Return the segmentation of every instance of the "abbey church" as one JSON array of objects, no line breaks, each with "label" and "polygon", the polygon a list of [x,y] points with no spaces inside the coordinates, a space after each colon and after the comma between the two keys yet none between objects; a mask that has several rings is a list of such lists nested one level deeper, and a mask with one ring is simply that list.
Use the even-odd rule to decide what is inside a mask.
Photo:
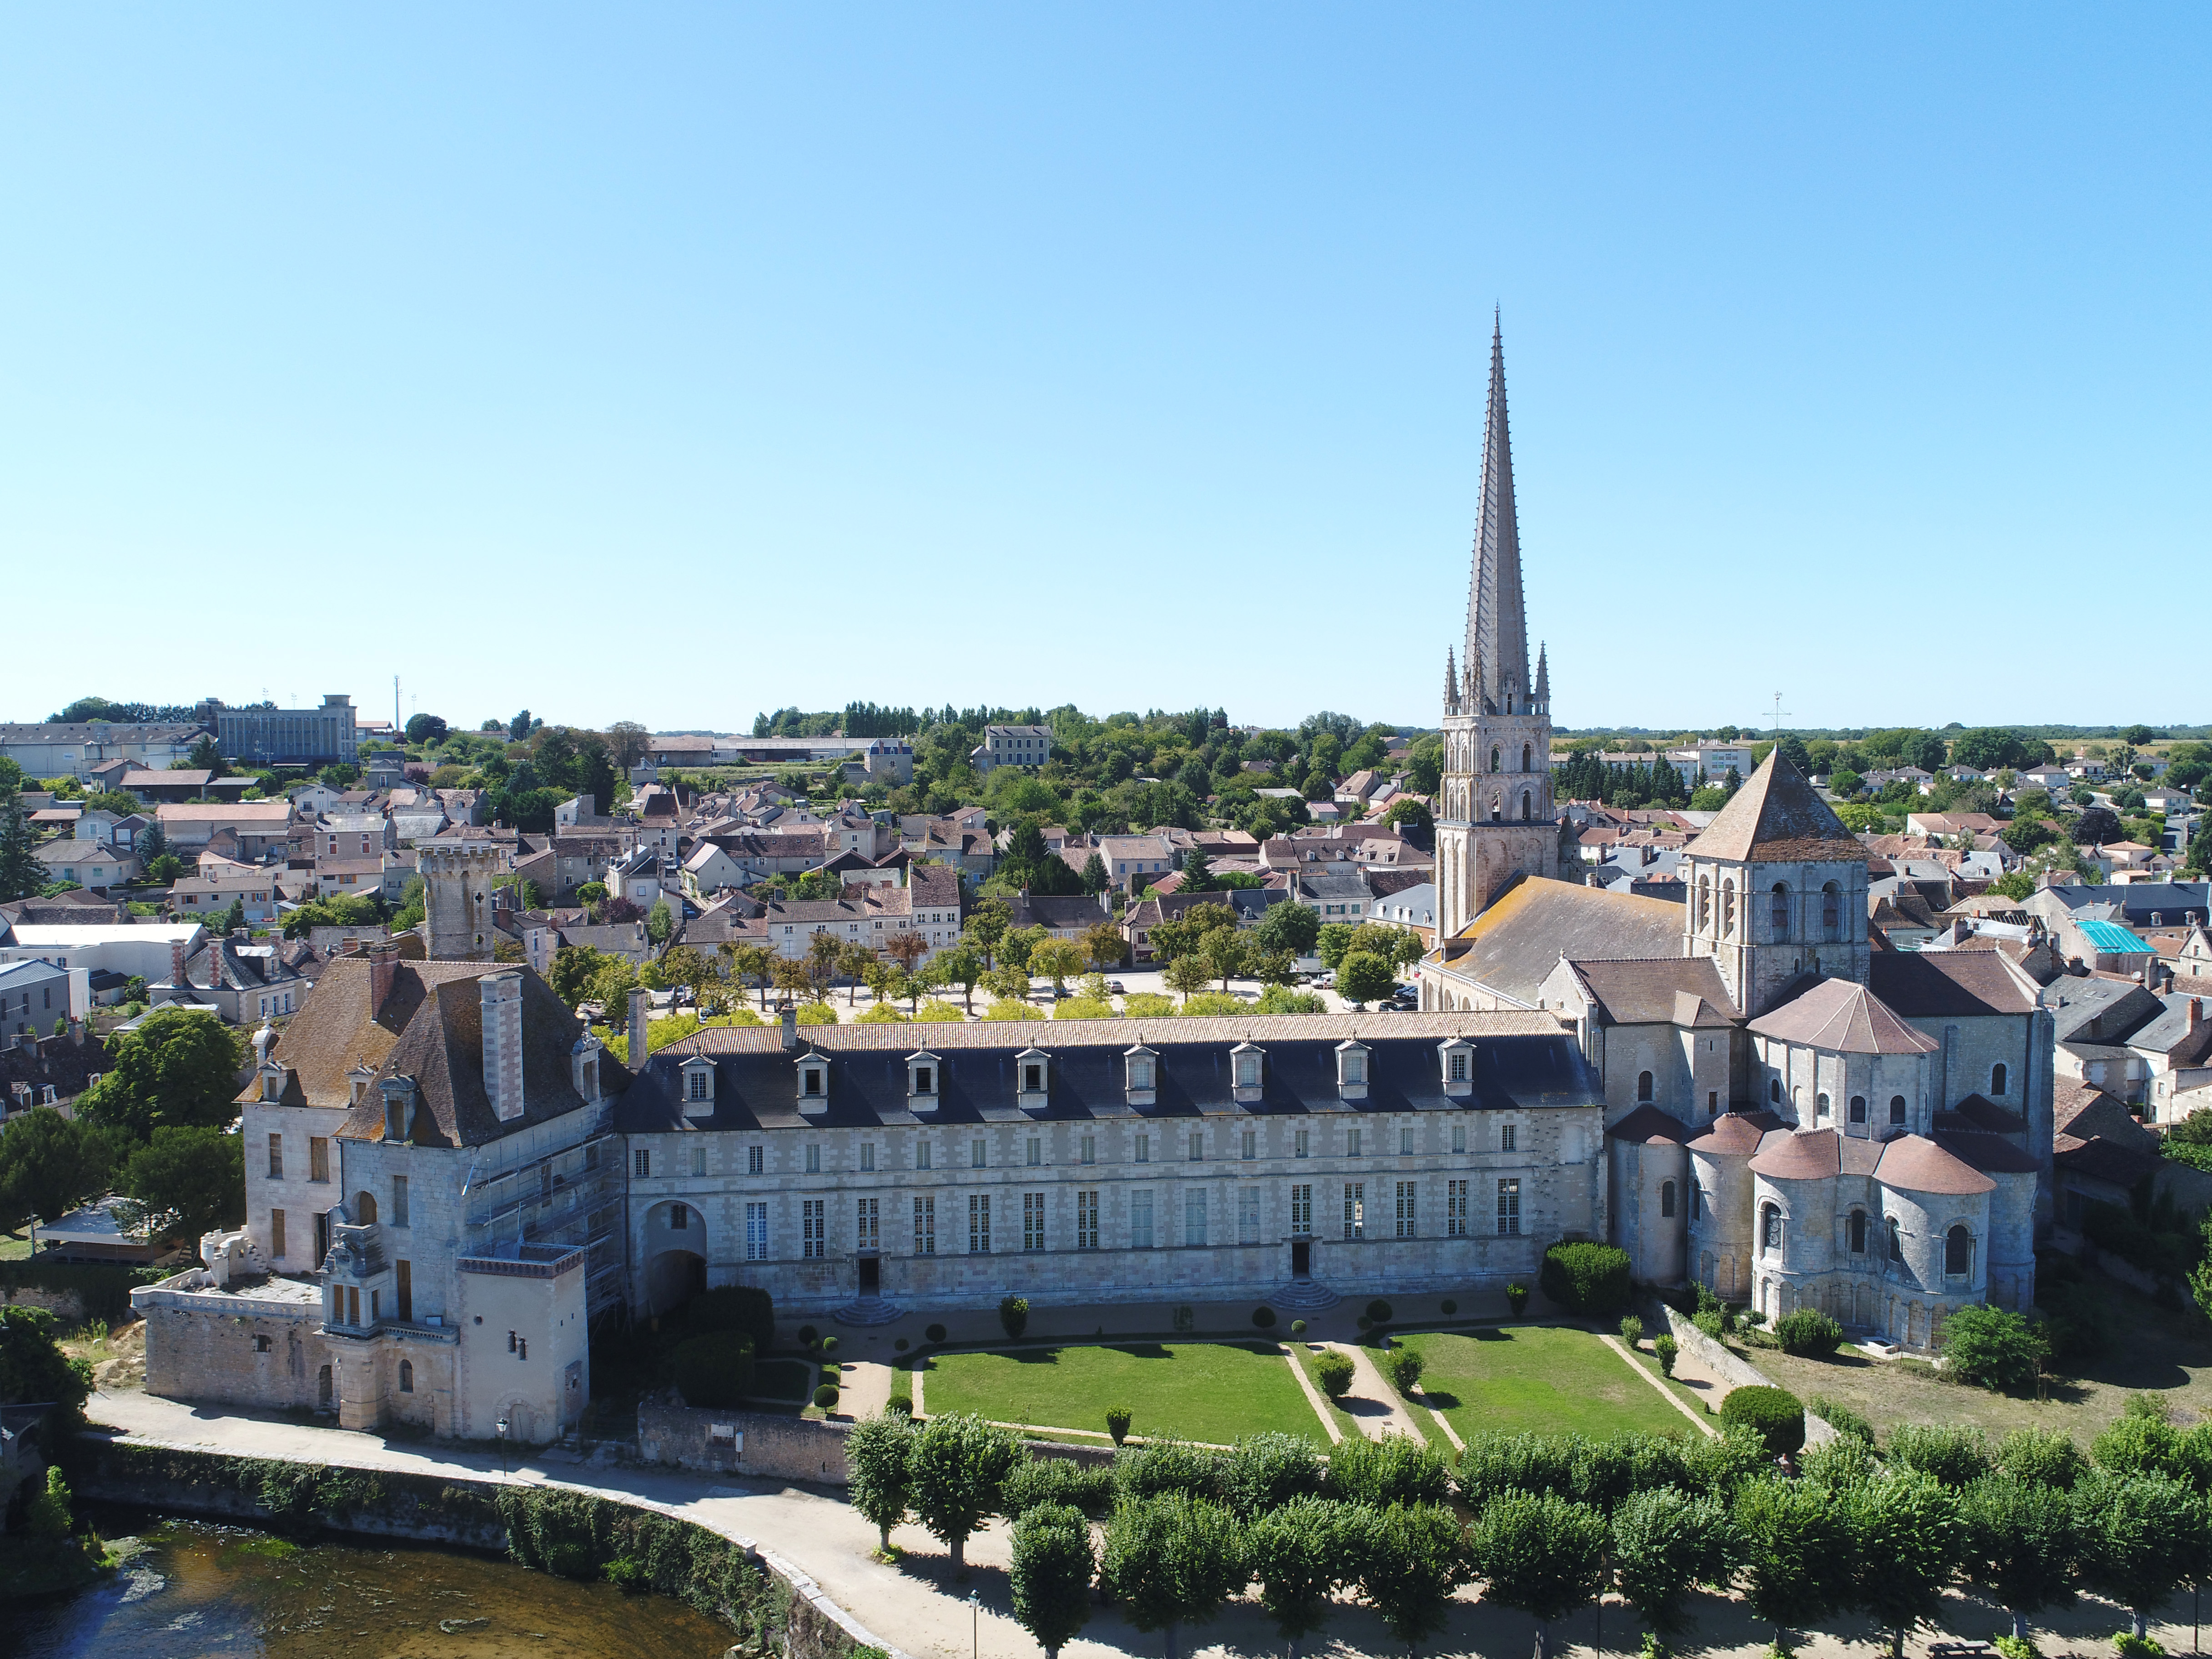
[{"label": "abbey church", "polygon": [[1552,795],[1549,665],[1540,650],[1531,684],[1500,338],[1494,334],[1479,523],[1463,653],[1446,659],[1445,757],[1437,825],[1439,945],[1419,967],[1423,1010],[1548,1012],[1571,1027],[1603,1103],[1607,1233],[1631,1253],[1638,1280],[1664,1285],[1692,1279],[1774,1316],[1807,1306],[1913,1349],[1931,1347],[1950,1311],[1984,1302],[2024,1310],[2034,1301],[2034,1237],[2051,1212],[2053,1032],[2033,981],[1999,952],[1898,953],[1869,937],[1866,850],[1778,750],[1683,854],[1681,903],[1579,886],[1561,878],[1561,827]]}]

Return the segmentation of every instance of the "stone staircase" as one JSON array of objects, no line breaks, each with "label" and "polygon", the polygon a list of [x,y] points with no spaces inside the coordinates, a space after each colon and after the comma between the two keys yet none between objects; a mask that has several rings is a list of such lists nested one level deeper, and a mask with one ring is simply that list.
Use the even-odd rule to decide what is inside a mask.
[{"label": "stone staircase", "polygon": [[845,1327],[868,1327],[885,1325],[895,1322],[903,1316],[905,1310],[899,1304],[876,1296],[863,1296],[854,1302],[835,1310],[830,1316],[834,1322]]},{"label": "stone staircase", "polygon": [[1324,1310],[1337,1304],[1342,1299],[1339,1295],[1310,1277],[1300,1277],[1289,1279],[1269,1297],[1270,1304],[1279,1310],[1302,1314]]}]

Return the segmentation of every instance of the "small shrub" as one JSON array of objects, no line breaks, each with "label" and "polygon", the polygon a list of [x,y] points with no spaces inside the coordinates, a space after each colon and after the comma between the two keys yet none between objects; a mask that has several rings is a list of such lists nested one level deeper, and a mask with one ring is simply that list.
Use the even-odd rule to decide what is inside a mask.
[{"label": "small shrub", "polygon": [[2130,1395],[2124,1402],[2123,1414],[2126,1416],[2143,1418],[2166,1424],[2173,1421],[2173,1411],[2171,1402],[2160,1395],[2148,1392],[2136,1392]]},{"label": "small shrub", "polygon": [[1510,1313],[1516,1318],[1520,1317],[1525,1310],[1529,1297],[1529,1291],[1526,1286],[1516,1283],[1508,1284],[1504,1292]]},{"label": "small shrub", "polygon": [[1942,1346],[1953,1376],[1961,1382],[1978,1384],[1991,1390],[2027,1390],[2033,1387],[2047,1351],[2042,1334],[2017,1312],[1986,1306],[1960,1308],[1944,1322]]},{"label": "small shrub", "polygon": [[1672,1377],[1678,1353],[1678,1341],[1670,1334],[1662,1334],[1654,1338],[1653,1352],[1658,1362],[1663,1375]]},{"label": "small shrub", "polygon": [[1455,1300],[1446,1298],[1440,1304],[1442,1313],[1448,1317],[1456,1315],[1458,1309]]},{"label": "small shrub", "polygon": [[626,1594],[635,1594],[651,1589],[653,1576],[651,1567],[645,1560],[635,1556],[624,1555],[606,1561],[601,1571],[605,1580]]},{"label": "small shrub", "polygon": [[1384,1367],[1394,1386],[1401,1395],[1411,1395],[1418,1387],[1424,1367],[1421,1357],[1416,1352],[1401,1346],[1392,1349],[1384,1357]]},{"label": "small shrub", "polygon": [[1601,1316],[1615,1312],[1628,1304],[1631,1293],[1631,1260],[1625,1249],[1587,1241],[1555,1244],[1545,1252],[1539,1285],[1550,1300],[1576,1314]]},{"label": "small shrub", "polygon": [[1355,1366],[1347,1355],[1331,1350],[1321,1355],[1316,1368],[1317,1379],[1325,1394],[1332,1400],[1340,1399],[1350,1389],[1355,1376]]},{"label": "small shrub", "polygon": [[1025,1332],[1029,1318],[1030,1309],[1027,1298],[1010,1294],[1001,1299],[998,1310],[1000,1321],[1008,1340],[1018,1340]]},{"label": "small shrub", "polygon": [[1255,1309],[1252,1316],[1252,1321],[1255,1326],[1262,1329],[1271,1328],[1277,1323],[1277,1315],[1271,1307],[1263,1305]]},{"label": "small shrub", "polygon": [[1367,1304],[1365,1313],[1368,1319],[1376,1324],[1389,1323],[1393,1316],[1393,1309],[1387,1301],[1378,1298]]},{"label": "small shrub", "polygon": [[1723,1425],[1731,1429],[1742,1428],[1758,1436],[1772,1455],[1784,1455],[1801,1449],[1804,1443],[1804,1416],[1802,1405],[1795,1395],[1779,1388],[1754,1386],[1733,1389],[1723,1399],[1719,1414]]},{"label": "small shrub", "polygon": [[1892,1431],[1887,1454],[1888,1461],[1894,1465],[1929,1475],[1946,1486],[1960,1491],[1988,1471],[1992,1459],[1987,1439],[1978,1429],[1966,1426],[1904,1425]]},{"label": "small shrub", "polygon": [[1687,1310],[1693,1314],[1709,1312],[1717,1316],[1720,1314],[1723,1305],[1716,1294],[1709,1285],[1700,1282],[1694,1285],[1695,1304],[1693,1307]]},{"label": "small shrub", "polygon": [[1813,1357],[1832,1355],[1844,1338],[1839,1323],[1815,1308],[1799,1308],[1776,1322],[1773,1333],[1783,1351],[1795,1356]]},{"label": "small shrub", "polygon": [[1304,1319],[1296,1319],[1291,1322],[1290,1331],[1293,1336],[1304,1336],[1308,1329],[1307,1323]]},{"label": "small shrub", "polygon": [[1623,1342],[1632,1348],[1639,1347],[1644,1335],[1644,1323],[1638,1316],[1630,1314],[1620,1320],[1619,1333]]},{"label": "small shrub", "polygon": [[1370,1317],[1363,1314],[1356,1319],[1356,1328],[1364,1333],[1372,1329],[1373,1322]]},{"label": "small shrub", "polygon": [[1994,1636],[1991,1644],[2002,1659],[2041,1659],[2032,1641],[2006,1634]]},{"label": "small shrub", "polygon": [[1815,1395],[1807,1401],[1807,1410],[1831,1425],[1840,1436],[1861,1440],[1869,1446],[1875,1444],[1875,1432],[1869,1420],[1851,1408],[1830,1398]]},{"label": "small shrub", "polygon": [[886,1412],[911,1419],[914,1408],[911,1394],[907,1392],[895,1392],[889,1396],[885,1407]]},{"label": "small shrub", "polygon": [[836,1354],[840,1346],[841,1339],[834,1334],[823,1337],[820,1345],[820,1352],[825,1356]]},{"label": "small shrub", "polygon": [[905,1352],[909,1347],[909,1340],[902,1336],[895,1340],[895,1352]]},{"label": "small shrub", "polygon": [[945,1341],[947,1334],[945,1327],[940,1323],[933,1323],[927,1328],[925,1334],[927,1341],[933,1345],[941,1344]]},{"label": "small shrub", "polygon": [[1706,1310],[1702,1309],[1692,1317],[1694,1328],[1716,1341],[1720,1340],[1723,1333],[1723,1314],[1717,1310]]},{"label": "small shrub", "polygon": [[2151,1638],[2136,1636],[2131,1631],[2124,1630],[2117,1634],[2114,1639],[2118,1659],[2165,1659],[2166,1651],[2160,1644]]},{"label": "small shrub", "polygon": [[1767,1316],[1763,1311],[1753,1310],[1746,1310],[1739,1316],[1740,1323],[1747,1328],[1756,1329],[1765,1325]]},{"label": "small shrub", "polygon": [[797,1340],[802,1347],[811,1351],[819,1340],[820,1334],[817,1328],[811,1324],[805,1324],[800,1327],[796,1334]]},{"label": "small shrub", "polygon": [[839,1390],[836,1384],[823,1382],[814,1389],[811,1401],[817,1408],[832,1409],[838,1404]]},{"label": "small shrub", "polygon": [[675,1346],[671,1356],[675,1383],[688,1405],[696,1407],[734,1408],[750,1389],[754,1371],[754,1350],[751,1337],[733,1330],[711,1332],[687,1339]]},{"label": "small shrub", "polygon": [[1132,1409],[1126,1406],[1117,1405],[1108,1408],[1104,1415],[1109,1437],[1117,1447],[1126,1441],[1133,1419]]}]

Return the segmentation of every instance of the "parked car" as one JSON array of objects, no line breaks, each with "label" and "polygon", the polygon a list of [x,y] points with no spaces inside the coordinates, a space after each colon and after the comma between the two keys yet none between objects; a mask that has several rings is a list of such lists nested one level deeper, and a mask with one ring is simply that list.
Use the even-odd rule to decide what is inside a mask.
[{"label": "parked car", "polygon": [[1115,980],[1109,981],[1107,988],[1109,994],[1126,994],[1126,988],[1121,981]]}]

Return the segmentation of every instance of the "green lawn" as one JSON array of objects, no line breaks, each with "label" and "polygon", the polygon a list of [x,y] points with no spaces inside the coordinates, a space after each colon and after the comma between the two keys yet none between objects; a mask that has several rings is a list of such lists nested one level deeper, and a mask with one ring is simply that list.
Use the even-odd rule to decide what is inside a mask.
[{"label": "green lawn", "polygon": [[970,1411],[995,1420],[1104,1432],[1108,1407],[1125,1404],[1133,1412],[1133,1435],[1227,1443],[1254,1432],[1280,1430],[1326,1444],[1326,1435],[1275,1345],[1136,1343],[938,1354],[924,1360],[923,1406],[929,1416]]},{"label": "green lawn", "polygon": [[1580,1432],[1596,1437],[1626,1432],[1689,1433],[1692,1428],[1624,1359],[1589,1331],[1559,1327],[1507,1325],[1466,1334],[1418,1333],[1395,1338],[1422,1356],[1422,1387],[1429,1401],[1443,1412],[1463,1440],[1486,1432]]}]

